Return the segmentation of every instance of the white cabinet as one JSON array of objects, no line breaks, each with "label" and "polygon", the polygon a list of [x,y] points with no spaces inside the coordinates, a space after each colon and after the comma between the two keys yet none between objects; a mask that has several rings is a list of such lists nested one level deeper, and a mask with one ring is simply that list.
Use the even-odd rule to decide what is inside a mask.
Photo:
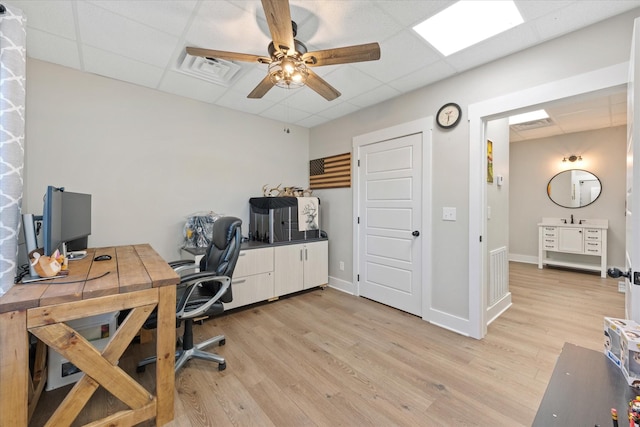
[{"label": "white cabinet", "polygon": [[328,280],[328,241],[319,241],[310,243],[286,245],[274,247],[274,263],[276,275],[275,292],[277,296],[284,295],[310,288],[327,284]]},{"label": "white cabinet", "polygon": [[303,285],[304,289],[325,285],[328,283],[328,241],[319,241],[321,242],[307,243],[304,246],[304,264]]},{"label": "white cabinet", "polygon": [[232,290],[233,298],[232,302],[224,304],[225,310],[251,304],[257,302],[271,299],[275,296],[274,289],[274,266],[273,247],[267,247],[258,249],[246,250],[241,251],[234,271],[232,282]]},{"label": "white cabinet", "polygon": [[[583,220],[583,224],[565,224],[561,218],[543,218],[543,222],[539,224],[539,242],[538,265],[540,269],[545,265],[554,265],[600,272],[602,278],[606,278],[607,258],[607,238],[608,220]],[[570,258],[564,258],[553,254],[570,254]]]},{"label": "white cabinet", "polygon": [[[328,240],[322,240],[292,244],[266,245],[259,247],[244,246],[240,253],[234,272],[232,282],[233,299],[231,303],[224,303],[225,310],[244,306],[258,302],[276,299],[280,296],[328,284]],[[198,264],[204,251],[198,250],[184,249]]]},{"label": "white cabinet", "polygon": [[558,252],[578,253],[580,254],[584,252],[584,228],[574,228],[558,227]]}]

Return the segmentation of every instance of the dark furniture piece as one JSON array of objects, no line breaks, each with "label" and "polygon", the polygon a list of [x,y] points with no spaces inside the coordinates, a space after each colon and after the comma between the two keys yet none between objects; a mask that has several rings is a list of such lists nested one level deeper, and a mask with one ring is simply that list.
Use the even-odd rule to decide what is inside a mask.
[{"label": "dark furniture piece", "polygon": [[618,367],[605,356],[604,352],[599,352],[574,345],[569,343],[565,343],[556,365],[533,423],[533,427],[546,427],[559,426],[563,427],[606,426],[612,425],[611,408],[617,409],[620,426],[628,425],[627,414],[629,400],[634,399],[638,392],[628,385],[623,374]]},{"label": "dark furniture piece", "polygon": [[[202,350],[214,344],[225,345],[225,339],[223,335],[216,336],[198,344],[193,344],[193,327],[194,319],[219,315],[224,312],[223,303],[228,303],[232,301],[231,281],[240,250],[242,221],[234,217],[221,217],[214,222],[212,240],[204,256],[199,263],[199,272],[184,274],[185,271],[194,270],[196,266],[195,261],[191,260],[174,261],[170,263],[176,272],[181,273],[181,280],[177,290],[176,318],[178,323],[184,322],[184,330],[183,335],[179,340],[180,348],[176,353],[175,371],[177,372],[190,358],[197,358],[217,362],[219,371],[226,369],[226,363],[223,357],[214,353],[206,352]],[[138,365],[138,371],[143,371],[145,366],[155,362],[156,356],[143,359]],[[145,324],[146,329],[155,327],[152,321]]]},{"label": "dark furniture piece", "polygon": [[[253,239],[266,243],[277,243],[299,241],[314,240],[321,237],[320,229],[304,231],[299,231],[298,214],[298,204],[301,198],[295,197],[257,197],[249,199],[250,209],[250,215],[249,232]],[[318,210],[320,207],[320,201],[318,198]]]}]

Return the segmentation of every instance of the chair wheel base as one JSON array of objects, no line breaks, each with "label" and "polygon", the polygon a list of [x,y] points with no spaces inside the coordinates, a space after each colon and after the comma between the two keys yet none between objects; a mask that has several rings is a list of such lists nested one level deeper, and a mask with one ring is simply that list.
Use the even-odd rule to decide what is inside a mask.
[{"label": "chair wheel base", "polygon": [[218,370],[221,371],[225,370],[226,368],[226,362],[224,363],[220,363],[218,366]]},{"label": "chair wheel base", "polygon": [[222,339],[219,343],[219,346],[222,346],[226,344],[226,339]]}]

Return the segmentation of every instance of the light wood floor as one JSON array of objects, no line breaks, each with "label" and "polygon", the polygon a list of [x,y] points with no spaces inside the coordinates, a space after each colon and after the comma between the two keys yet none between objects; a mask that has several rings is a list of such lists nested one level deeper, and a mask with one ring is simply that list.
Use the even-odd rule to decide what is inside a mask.
[{"label": "light wood floor", "polygon": [[[226,334],[226,346],[214,348],[227,358],[227,369],[220,373],[214,363],[191,361],[177,375],[174,427],[228,426],[531,426],[562,345],[566,342],[601,351],[603,343],[603,316],[624,317],[624,295],[617,292],[617,281],[590,274],[551,269],[539,270],[533,265],[510,263],[510,286],[514,305],[490,326],[486,338],[479,341],[431,325],[416,317],[365,299],[351,296],[332,289],[317,290],[229,314],[195,327],[198,340],[220,333]],[[71,386],[44,394],[31,425],[42,425],[44,416]],[[93,399],[94,405],[87,417],[116,411],[121,405],[101,389]],[[151,345],[132,344],[119,365],[133,373],[136,361],[153,350]],[[144,386],[153,387],[152,369],[140,376]]]}]

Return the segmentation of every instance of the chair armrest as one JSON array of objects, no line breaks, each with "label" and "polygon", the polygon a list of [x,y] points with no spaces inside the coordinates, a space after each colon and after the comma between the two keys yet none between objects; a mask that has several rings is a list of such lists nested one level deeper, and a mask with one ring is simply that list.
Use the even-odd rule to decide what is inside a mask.
[{"label": "chair armrest", "polygon": [[[185,292],[186,296],[181,300],[182,304],[177,309],[176,317],[179,319],[197,317],[202,315],[226,293],[231,284],[231,279],[226,276],[218,276],[209,272],[201,272],[183,276],[179,286],[187,286]],[[204,282],[211,282],[212,280],[221,284],[220,288],[213,297],[210,298],[207,302],[196,308],[189,311],[185,310],[192,295],[199,286]]]},{"label": "chair armrest", "polygon": [[195,262],[194,260],[177,260],[175,261],[171,261],[168,263],[171,268],[176,272],[178,273],[185,270],[194,269],[198,267]]}]

